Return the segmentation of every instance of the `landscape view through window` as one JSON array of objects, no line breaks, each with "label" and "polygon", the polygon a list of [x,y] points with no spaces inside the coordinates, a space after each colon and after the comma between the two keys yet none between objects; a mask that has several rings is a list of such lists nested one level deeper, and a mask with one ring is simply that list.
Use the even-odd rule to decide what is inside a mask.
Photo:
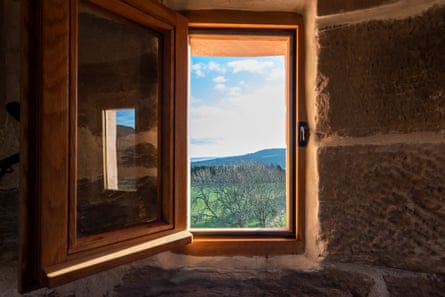
[{"label": "landscape view through window", "polygon": [[240,230],[267,229],[282,229],[287,227],[288,221],[286,160],[287,140],[286,61],[284,56],[277,56],[233,57],[191,56],[190,90],[190,179],[191,227],[195,229],[223,229],[227,228]]}]

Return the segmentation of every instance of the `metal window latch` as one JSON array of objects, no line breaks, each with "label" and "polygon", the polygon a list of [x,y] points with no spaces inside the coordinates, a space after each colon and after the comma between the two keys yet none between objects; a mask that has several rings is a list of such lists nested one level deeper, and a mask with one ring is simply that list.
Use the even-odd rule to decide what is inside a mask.
[{"label": "metal window latch", "polygon": [[299,122],[298,123],[298,143],[299,147],[306,147],[308,143],[309,134],[309,130],[308,123],[306,122],[301,121]]}]

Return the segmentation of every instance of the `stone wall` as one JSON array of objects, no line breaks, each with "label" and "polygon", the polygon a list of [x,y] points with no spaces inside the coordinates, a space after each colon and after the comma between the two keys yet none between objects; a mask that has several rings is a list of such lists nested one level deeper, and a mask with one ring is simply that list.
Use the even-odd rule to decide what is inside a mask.
[{"label": "stone wall", "polygon": [[435,6],[417,15],[402,19],[371,20],[363,23],[350,24],[338,22],[333,16],[330,21],[325,19],[319,33],[320,50],[318,72],[318,119],[315,133],[319,139],[318,160],[320,193],[319,191],[321,237],[328,243],[324,256],[329,260],[356,261],[406,269],[441,273],[445,273],[445,179],[445,159],[443,153],[445,149],[445,54],[445,6]]},{"label": "stone wall", "polygon": [[[0,1],[0,111],[0,159],[6,158],[15,154],[19,151],[19,123],[11,116],[6,111],[5,106],[8,102],[19,101],[20,93],[20,80],[19,63],[20,59],[19,46],[19,1]],[[3,176],[0,182],[0,262],[14,260],[17,256],[16,252],[17,248],[17,224],[18,174],[18,163],[12,167],[14,171]]]},{"label": "stone wall", "polygon": [[359,137],[380,134],[422,132],[432,131],[439,132],[445,128],[444,82],[445,76],[445,55],[443,55],[445,27],[444,8],[436,8],[425,12],[420,16],[399,20],[372,21],[353,25],[331,23],[331,26],[320,27],[320,47],[318,84],[320,93],[318,102],[321,112],[318,122],[317,132],[324,137],[334,135],[349,137]]},{"label": "stone wall", "polygon": [[335,14],[344,13],[349,11],[353,11],[377,6],[393,2],[396,2],[396,0],[369,0],[365,1],[349,0],[344,0],[339,4],[340,1],[317,1],[318,9],[318,15],[321,16]]},{"label": "stone wall", "polygon": [[[42,289],[22,295],[17,292],[17,218],[18,176],[16,172],[5,176],[0,182],[0,296],[63,296],[371,296],[445,296],[445,156],[445,55],[445,0],[378,0],[370,1],[334,1],[318,1],[319,17],[308,7],[305,13],[306,27],[318,32],[309,32],[307,72],[315,75],[307,79],[307,95],[309,122],[313,131],[308,150],[308,161],[316,164],[314,172],[308,169],[307,226],[320,226],[307,233],[306,255],[258,257],[196,257],[169,252],[85,278],[54,289]],[[19,0],[0,0],[0,144],[0,159],[18,151],[19,124],[3,110],[6,102],[18,100],[20,91],[19,68]],[[232,1],[218,1],[219,5],[233,5]],[[295,1],[292,7],[302,7],[303,1]],[[177,5],[181,1],[163,0]],[[266,6],[273,2],[264,0]]]}]

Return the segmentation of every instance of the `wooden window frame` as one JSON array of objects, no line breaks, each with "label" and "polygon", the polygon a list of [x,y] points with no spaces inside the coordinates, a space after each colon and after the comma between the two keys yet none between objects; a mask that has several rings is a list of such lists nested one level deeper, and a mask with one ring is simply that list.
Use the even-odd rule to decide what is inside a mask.
[{"label": "wooden window frame", "polygon": [[294,179],[287,182],[294,184],[290,199],[292,199],[290,212],[292,217],[291,228],[290,232],[274,231],[252,232],[239,231],[192,231],[194,236],[193,243],[182,248],[181,252],[186,254],[202,256],[223,255],[261,255],[294,254],[302,253],[304,249],[304,199],[305,149],[297,146],[297,134],[296,123],[306,120],[304,101],[304,85],[303,18],[297,14],[284,12],[260,12],[217,10],[201,10],[199,11],[182,11],[183,15],[187,16],[189,30],[233,30],[234,34],[244,29],[250,32],[273,30],[293,31],[295,38],[295,45],[293,49],[294,63],[288,92],[290,97],[292,112],[290,116],[290,157],[288,161],[292,162],[293,172],[290,176]]},{"label": "wooden window frame", "polygon": [[84,0],[99,8],[147,27],[162,35],[162,81],[160,105],[160,121],[162,129],[159,140],[162,149],[159,166],[161,181],[162,219],[158,224],[146,224],[79,238],[76,231],[76,187],[77,91],[77,19],[78,0],[39,0],[35,1],[22,1],[24,51],[22,55],[23,66],[22,123],[20,222],[19,269],[19,290],[23,292],[44,286],[53,287],[121,264],[190,243],[193,237],[187,229],[187,173],[186,129],[187,125],[187,82],[183,78],[187,76],[187,20],[182,16],[153,1],[137,0]]},{"label": "wooden window frame", "polygon": [[292,90],[294,94],[294,122],[305,120],[303,70],[304,64],[302,18],[293,13],[214,11],[187,11],[181,15],[164,7],[155,1],[139,0],[87,0],[95,5],[142,24],[153,26],[170,36],[171,46],[167,46],[164,55],[170,57],[168,70],[164,76],[164,98],[168,98],[168,121],[172,132],[164,134],[170,144],[167,163],[163,169],[168,179],[171,198],[171,220],[169,228],[147,231],[137,227],[78,241],[73,232],[73,178],[76,172],[75,146],[72,141],[76,134],[76,129],[73,124],[75,115],[77,90],[76,46],[75,41],[77,37],[76,22],[72,12],[77,10],[77,0],[43,0],[31,1],[23,0],[21,4],[22,14],[22,51],[21,146],[19,220],[20,231],[19,246],[19,291],[24,292],[45,286],[54,287],[107,269],[164,251],[173,249],[186,254],[203,255],[229,255],[238,254],[249,255],[294,254],[303,252],[304,224],[304,149],[294,145],[293,159],[295,174],[295,181],[294,229],[291,235],[281,236],[275,233],[268,236],[229,234],[197,234],[192,245],[192,234],[188,231],[187,200],[188,185],[187,129],[187,19],[189,28],[220,28],[277,29],[294,30],[298,45],[295,49],[296,62]]}]

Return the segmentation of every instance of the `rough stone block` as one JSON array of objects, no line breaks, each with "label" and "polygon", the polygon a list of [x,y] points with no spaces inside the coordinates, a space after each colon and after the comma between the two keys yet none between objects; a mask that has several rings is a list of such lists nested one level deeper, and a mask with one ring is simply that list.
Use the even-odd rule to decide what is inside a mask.
[{"label": "rough stone block", "polygon": [[0,190],[0,263],[15,260],[17,259],[17,253],[18,225],[18,221],[17,217],[18,211],[18,192],[17,188],[12,190]]},{"label": "rough stone block", "polygon": [[321,226],[321,238],[327,242],[326,258],[332,260],[361,262],[418,271],[445,273],[445,144],[431,144],[419,145],[395,144],[386,146],[347,146],[325,147],[319,149],[319,218]]},{"label": "rough stone block", "polygon": [[360,274],[346,272],[334,269],[327,269],[315,272],[283,271],[278,273],[247,271],[233,271],[233,273],[222,273],[210,270],[166,269],[148,266],[133,270],[124,277],[121,285],[115,288],[112,296],[191,296],[195,297],[204,296],[295,296],[303,297],[316,296],[334,296],[338,297],[347,296],[368,296],[374,283],[370,277]]},{"label": "rough stone block", "polygon": [[317,8],[319,17],[320,16],[341,13],[361,9],[369,8],[377,6],[391,3],[397,0],[369,0],[365,1],[357,0],[343,0],[341,1],[317,1]]},{"label": "rough stone block", "polygon": [[317,133],[321,136],[336,134],[346,136],[362,136],[387,133],[405,133],[423,131],[435,131],[445,129],[445,54],[445,6],[439,7],[435,6],[422,15],[402,20],[374,21],[353,25],[330,28],[322,28],[319,36],[320,48],[318,72],[318,106]]},{"label": "rough stone block", "polygon": [[405,277],[385,276],[384,279],[386,283],[388,292],[389,292],[391,297],[416,297],[420,296],[437,297],[441,297],[445,296],[445,276],[435,275],[432,276],[428,275],[429,276],[417,277]]}]

